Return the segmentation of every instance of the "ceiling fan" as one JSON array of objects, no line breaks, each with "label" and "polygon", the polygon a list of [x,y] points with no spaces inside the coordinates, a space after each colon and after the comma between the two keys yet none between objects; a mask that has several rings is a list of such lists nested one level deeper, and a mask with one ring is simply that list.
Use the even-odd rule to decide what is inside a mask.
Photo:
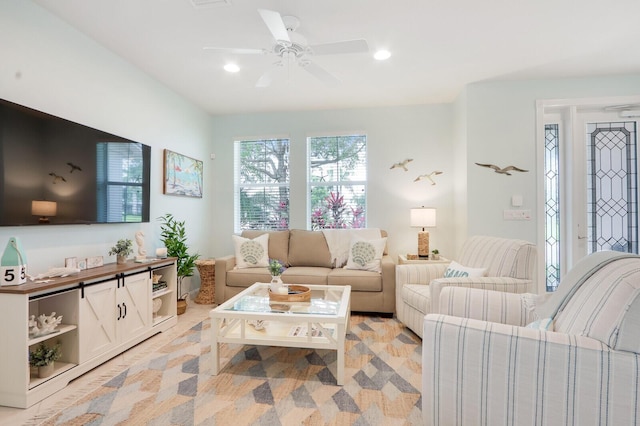
[{"label": "ceiling fan", "polygon": [[[279,59],[273,64],[277,67],[285,67],[289,70],[291,65],[295,63],[321,81],[331,84],[339,83],[338,78],[308,58],[311,56],[359,53],[367,53],[369,48],[366,40],[362,39],[349,40],[315,45],[308,45],[306,39],[296,31],[300,24],[300,20],[294,16],[281,16],[278,12],[258,8],[258,12],[275,40],[275,44],[269,49],[234,48],[222,47],[204,47],[205,50],[211,50],[224,51],[237,54],[273,54]],[[267,87],[272,83],[274,69],[269,69],[257,80],[256,87]]]}]

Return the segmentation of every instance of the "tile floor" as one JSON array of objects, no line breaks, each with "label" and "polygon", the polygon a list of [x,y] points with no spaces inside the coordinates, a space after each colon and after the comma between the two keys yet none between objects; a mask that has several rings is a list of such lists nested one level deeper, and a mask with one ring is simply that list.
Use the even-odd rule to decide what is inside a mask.
[{"label": "tile floor", "polygon": [[22,409],[0,406],[0,425],[21,425],[27,423],[37,415],[51,411],[53,407],[61,408],[66,405],[70,405],[73,401],[81,396],[83,392],[89,391],[98,387],[101,383],[91,383],[97,381],[104,375],[119,367],[120,372],[132,363],[141,359],[142,353],[151,353],[181,334],[186,330],[208,317],[208,312],[216,305],[201,305],[190,302],[186,312],[178,317],[178,324],[165,332],[158,334],[130,349],[98,367],[77,378],[61,391],[26,409]]}]

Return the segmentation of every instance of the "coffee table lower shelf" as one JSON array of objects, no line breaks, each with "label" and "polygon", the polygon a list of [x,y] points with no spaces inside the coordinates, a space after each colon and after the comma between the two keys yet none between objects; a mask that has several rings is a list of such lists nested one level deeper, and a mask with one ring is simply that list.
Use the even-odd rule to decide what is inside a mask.
[{"label": "coffee table lower shelf", "polygon": [[[349,308],[350,286],[345,286],[342,302],[346,304],[340,315],[322,315],[273,312],[244,312],[225,309],[227,303],[232,304],[234,297],[220,306],[210,311],[211,323],[211,338],[212,374],[217,375],[221,369],[220,362],[220,345],[224,343],[235,344],[322,349],[337,350],[336,369],[336,380],[338,385],[344,385],[345,341],[349,320]],[[261,325],[256,326],[249,324],[253,321],[263,321]],[[243,297],[241,292],[236,298]]]}]

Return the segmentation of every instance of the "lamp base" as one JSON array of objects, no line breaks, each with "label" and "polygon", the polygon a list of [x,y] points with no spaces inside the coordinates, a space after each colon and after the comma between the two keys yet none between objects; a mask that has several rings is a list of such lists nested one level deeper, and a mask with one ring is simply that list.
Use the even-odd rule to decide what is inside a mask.
[{"label": "lamp base", "polygon": [[428,257],[429,255],[429,233],[425,231],[422,231],[418,233],[418,254],[420,258]]}]

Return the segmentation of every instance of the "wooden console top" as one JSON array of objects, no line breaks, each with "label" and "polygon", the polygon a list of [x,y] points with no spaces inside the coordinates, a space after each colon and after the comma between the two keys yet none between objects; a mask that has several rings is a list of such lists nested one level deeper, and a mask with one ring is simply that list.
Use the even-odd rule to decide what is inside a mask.
[{"label": "wooden console top", "polygon": [[147,269],[152,269],[175,262],[177,258],[170,257],[162,259],[149,259],[143,262],[136,262],[130,259],[126,264],[109,263],[99,267],[82,270],[80,272],[64,277],[42,278],[49,281],[45,283],[38,283],[31,281],[20,285],[10,286],[0,286],[0,294],[25,294],[38,293],[49,290],[75,285],[81,282],[89,282],[94,280],[107,278],[111,276],[115,277],[120,274]]}]

